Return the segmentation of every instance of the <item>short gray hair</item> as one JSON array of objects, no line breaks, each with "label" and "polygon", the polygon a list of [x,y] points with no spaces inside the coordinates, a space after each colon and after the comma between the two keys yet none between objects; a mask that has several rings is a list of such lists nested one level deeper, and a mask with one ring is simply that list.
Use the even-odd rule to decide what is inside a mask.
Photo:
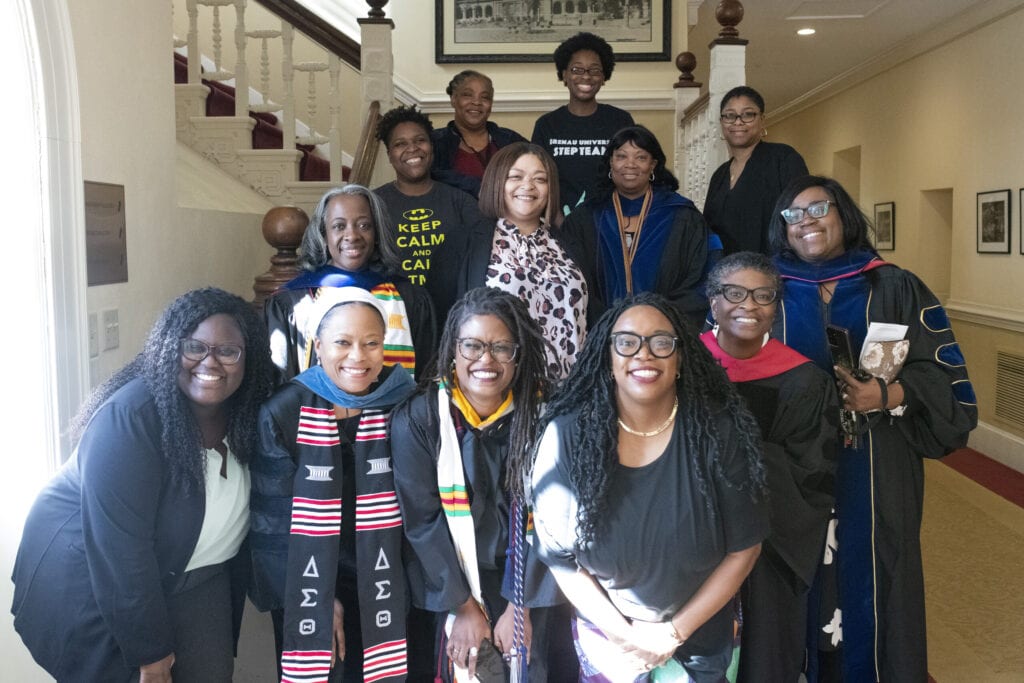
[{"label": "short gray hair", "polygon": [[331,258],[326,239],[326,217],[329,203],[338,196],[360,196],[365,198],[369,205],[374,227],[374,249],[369,261],[370,265],[379,263],[386,274],[393,274],[400,271],[400,258],[395,247],[394,227],[391,222],[383,201],[367,187],[357,184],[349,184],[327,190],[318,202],[300,243],[298,264],[305,270],[314,271],[330,263]]}]

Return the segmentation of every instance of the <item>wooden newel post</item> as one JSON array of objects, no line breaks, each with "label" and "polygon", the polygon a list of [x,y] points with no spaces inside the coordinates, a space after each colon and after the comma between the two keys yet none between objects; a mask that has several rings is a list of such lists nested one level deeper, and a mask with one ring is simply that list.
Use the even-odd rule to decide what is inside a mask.
[{"label": "wooden newel post", "polygon": [[267,243],[278,250],[270,259],[272,265],[268,271],[254,279],[253,290],[255,294],[253,305],[261,312],[265,301],[276,289],[299,274],[300,269],[297,265],[297,251],[309,220],[305,211],[297,207],[279,206],[271,209],[265,214],[262,224],[262,234]]}]

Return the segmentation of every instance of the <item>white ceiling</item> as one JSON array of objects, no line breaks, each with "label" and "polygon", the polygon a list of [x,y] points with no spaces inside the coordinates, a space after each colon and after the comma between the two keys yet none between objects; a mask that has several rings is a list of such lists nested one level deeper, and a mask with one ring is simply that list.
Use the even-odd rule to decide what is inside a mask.
[{"label": "white ceiling", "polygon": [[[745,0],[743,21],[738,26],[740,37],[749,40],[746,53],[746,82],[765,96],[768,113],[797,108],[814,93],[827,93],[828,89],[865,77],[945,42],[1024,5],[1024,0]],[[696,80],[707,84],[708,46],[720,29],[714,15],[718,0],[705,0],[699,9],[697,23],[689,32],[689,50],[697,56]],[[817,31],[812,37],[797,36],[796,29],[812,26]]]}]

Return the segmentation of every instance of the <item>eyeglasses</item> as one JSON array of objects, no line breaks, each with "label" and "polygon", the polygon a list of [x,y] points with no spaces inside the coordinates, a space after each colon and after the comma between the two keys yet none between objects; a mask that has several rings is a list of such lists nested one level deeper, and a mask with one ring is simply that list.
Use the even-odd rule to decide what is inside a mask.
[{"label": "eyeglasses", "polygon": [[599,67],[594,67],[586,68],[577,66],[573,66],[568,69],[570,73],[575,76],[579,76],[588,75],[594,78],[602,77],[604,74],[603,68]]},{"label": "eyeglasses", "polygon": [[667,358],[675,352],[678,338],[667,334],[656,334],[649,336],[644,336],[629,331],[611,333],[611,345],[615,352],[621,357],[634,357],[639,351],[645,342],[651,354],[657,358]]},{"label": "eyeglasses", "polygon": [[810,204],[806,207],[791,207],[780,211],[781,215],[787,224],[793,225],[798,223],[804,219],[805,215],[815,219],[821,218],[827,215],[829,211],[831,202],[828,200],[821,200]]},{"label": "eyeglasses", "polygon": [[209,345],[202,341],[190,338],[180,339],[180,346],[183,357],[194,362],[201,362],[212,353],[215,359],[223,365],[233,365],[239,361],[245,347],[231,344],[221,345]]},{"label": "eyeglasses", "polygon": [[777,300],[778,293],[777,289],[772,287],[760,287],[752,289],[748,289],[742,286],[733,284],[723,284],[718,293],[722,295],[728,302],[735,304],[739,304],[751,297],[755,303],[762,306],[770,304]]},{"label": "eyeglasses", "polygon": [[462,357],[470,361],[476,361],[482,358],[485,351],[489,351],[493,359],[503,364],[511,363],[516,357],[519,345],[511,342],[494,342],[488,343],[475,338],[463,338],[457,340],[459,352]]},{"label": "eyeglasses", "polygon": [[729,112],[723,113],[720,115],[720,119],[723,123],[732,124],[739,120],[745,123],[749,123],[755,120],[760,114],[760,112],[747,110],[741,113]]}]

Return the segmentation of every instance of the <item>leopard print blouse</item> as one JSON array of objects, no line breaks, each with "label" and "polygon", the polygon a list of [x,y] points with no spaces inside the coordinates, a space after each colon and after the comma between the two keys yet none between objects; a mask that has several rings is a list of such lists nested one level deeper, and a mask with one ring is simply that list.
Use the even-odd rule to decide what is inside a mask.
[{"label": "leopard print blouse", "polygon": [[516,295],[526,303],[532,317],[539,323],[552,347],[546,350],[550,377],[557,379],[565,378],[572,366],[583,344],[587,329],[586,315],[588,302],[588,289],[581,270],[551,235],[545,223],[530,235],[523,235],[516,226],[506,219],[499,219],[495,228],[485,284]]}]

